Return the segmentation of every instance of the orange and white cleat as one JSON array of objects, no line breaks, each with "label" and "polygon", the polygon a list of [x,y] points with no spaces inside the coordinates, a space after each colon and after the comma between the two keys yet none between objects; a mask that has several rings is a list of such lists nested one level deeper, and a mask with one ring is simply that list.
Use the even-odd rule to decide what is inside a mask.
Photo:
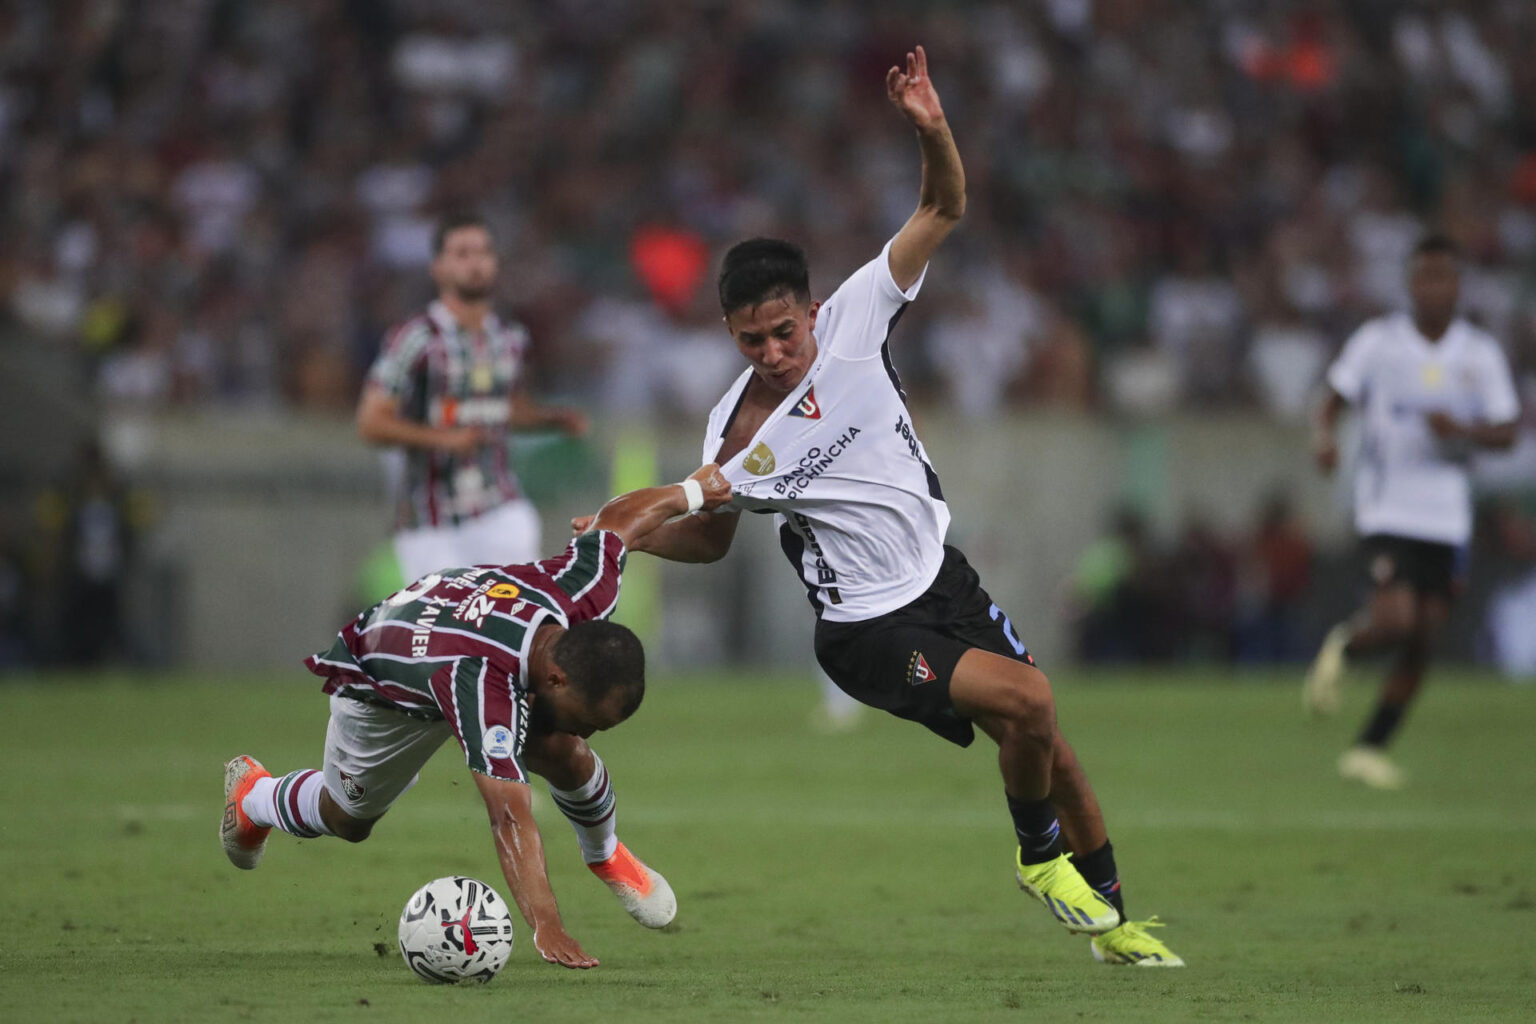
[{"label": "orange and white cleat", "polygon": [[220,830],[220,838],[225,853],[236,867],[247,870],[254,869],[260,862],[270,828],[255,825],[243,810],[242,802],[258,779],[270,778],[270,774],[256,759],[240,754],[225,765],[224,791],[225,804]]},{"label": "orange and white cleat", "polygon": [[663,928],[676,917],[677,903],[672,889],[664,877],[650,868],[636,857],[620,841],[613,856],[602,862],[588,864],[589,869],[615,894],[626,911],[643,926],[655,929]]}]

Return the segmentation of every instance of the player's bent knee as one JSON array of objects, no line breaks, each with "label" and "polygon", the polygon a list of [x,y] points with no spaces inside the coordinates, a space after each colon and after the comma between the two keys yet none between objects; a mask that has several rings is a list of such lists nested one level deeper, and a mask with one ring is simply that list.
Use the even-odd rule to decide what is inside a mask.
[{"label": "player's bent knee", "polygon": [[321,818],[332,835],[351,843],[360,843],[368,838],[379,818],[365,819],[355,818],[340,807],[327,791],[321,793],[320,802]]},{"label": "player's bent knee", "polygon": [[972,649],[962,656],[951,679],[951,699],[957,709],[978,722],[991,723],[988,732],[1001,731],[1010,736],[1032,742],[1051,743],[1056,729],[1054,699],[1047,677],[1037,668],[977,649]]}]

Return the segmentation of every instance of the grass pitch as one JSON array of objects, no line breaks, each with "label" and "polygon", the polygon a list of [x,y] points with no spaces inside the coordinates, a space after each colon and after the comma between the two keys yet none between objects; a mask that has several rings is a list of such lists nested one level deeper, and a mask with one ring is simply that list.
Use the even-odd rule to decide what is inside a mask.
[{"label": "grass pitch", "polygon": [[812,684],[747,676],[725,683],[657,679],[637,719],[596,739],[619,788],[620,836],[672,880],[682,908],[674,930],[654,934],[634,925],[582,866],[566,824],[545,798],[539,814],[567,927],[603,965],[579,974],[541,963],[520,920],[512,962],[488,987],[436,988],[417,982],[395,951],[395,922],[404,899],[426,879],[455,872],[481,876],[504,893],[479,799],[453,747],[444,749],[366,845],[273,836],[261,869],[245,874],[228,866],[215,840],[223,760],[248,751],[279,772],[318,763],[327,707],[310,678],[47,680],[0,685],[7,736],[0,749],[0,1020],[49,1022],[547,1020],[682,1021],[1502,1021],[1528,1018],[1536,974],[1529,929],[1536,920],[1536,692],[1438,672],[1397,747],[1412,784],[1388,795],[1343,784],[1332,772],[1370,697],[1360,684],[1337,721],[1306,722],[1290,678],[1064,676],[1058,686],[1062,722],[1100,791],[1134,919],[1161,914],[1166,939],[1191,965],[1182,971],[1106,968],[1014,888],[1009,825],[989,743],[961,752],[912,725],[871,715],[853,735],[819,736],[806,727]]}]

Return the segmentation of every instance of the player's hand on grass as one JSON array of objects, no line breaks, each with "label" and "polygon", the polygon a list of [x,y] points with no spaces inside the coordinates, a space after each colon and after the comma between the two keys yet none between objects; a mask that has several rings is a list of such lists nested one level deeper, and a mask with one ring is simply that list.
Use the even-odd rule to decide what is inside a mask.
[{"label": "player's hand on grass", "polygon": [[906,55],[905,72],[900,66],[893,66],[888,71],[886,81],[888,98],[919,131],[927,131],[945,125],[945,117],[937,94],[929,77],[925,49],[920,45]]},{"label": "player's hand on grass", "polygon": [[577,941],[557,925],[550,925],[535,930],[533,941],[536,949],[542,958],[547,962],[574,969],[588,969],[599,965],[599,960],[584,953]]},{"label": "player's hand on grass", "polygon": [[712,511],[728,503],[732,496],[731,485],[719,471],[718,465],[714,463],[707,463],[689,476],[700,484],[703,492],[703,500],[702,511]]}]

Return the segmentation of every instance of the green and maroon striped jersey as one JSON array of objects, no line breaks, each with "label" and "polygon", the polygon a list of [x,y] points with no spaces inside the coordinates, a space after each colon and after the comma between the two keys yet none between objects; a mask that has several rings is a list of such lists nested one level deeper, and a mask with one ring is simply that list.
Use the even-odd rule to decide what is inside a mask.
[{"label": "green and maroon striped jersey", "polygon": [[[399,400],[399,413],[404,418],[438,427],[475,426],[504,431],[511,414],[511,398],[521,377],[530,339],[524,326],[489,315],[480,332],[465,330],[441,301],[433,301],[424,312],[389,331],[367,379]],[[520,496],[521,491],[505,444],[494,444],[463,455],[430,448],[405,448],[406,468],[397,490],[397,529],[453,525]]]},{"label": "green and maroon striped jersey", "polygon": [[372,607],[341,629],[331,647],[305,660],[307,669],[325,678],[324,691],[387,706],[418,717],[447,720],[463,749],[470,769],[499,778],[527,781],[522,761],[531,696],[526,659],[536,631],[546,622],[564,626],[609,615],[617,602],[626,550],[618,534],[595,530],[572,540],[561,556],[531,564],[447,569],[427,575]]}]

